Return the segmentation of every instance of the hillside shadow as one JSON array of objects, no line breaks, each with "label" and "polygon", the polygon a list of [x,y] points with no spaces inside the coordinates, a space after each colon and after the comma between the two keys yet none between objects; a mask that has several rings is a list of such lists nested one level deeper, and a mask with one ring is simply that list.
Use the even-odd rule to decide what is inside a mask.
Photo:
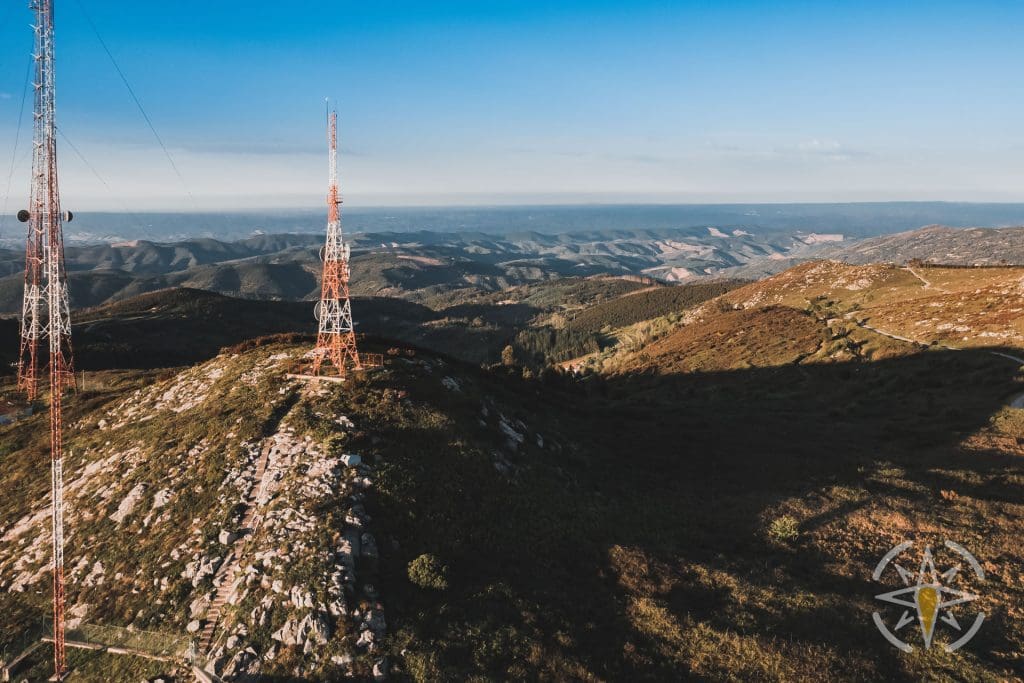
[{"label": "hillside shadow", "polygon": [[[733,490],[771,495],[805,491],[808,483],[864,481],[860,468],[887,461],[917,471],[917,479],[934,485],[942,476],[926,474],[929,469],[967,466],[967,456],[958,447],[964,437],[983,427],[1014,393],[1024,390],[1016,365],[982,350],[957,352],[937,351],[875,362],[789,366],[724,372],[668,375],[636,374],[597,381],[587,388],[586,415],[577,415],[583,434],[593,430],[591,420],[599,414],[631,422],[629,434],[611,428],[600,435],[607,448],[630,453],[630,466],[614,478],[656,489],[695,483],[698,490],[710,495],[708,484],[720,485],[723,493]],[[969,459],[971,469],[987,473],[1003,469],[1017,461],[1013,456],[993,453]]]},{"label": "hillside shadow", "polygon": [[[798,544],[793,554],[781,553],[766,541],[764,514],[786,500],[819,499],[824,491],[854,492],[855,500],[820,500],[822,511],[802,521],[801,533],[848,522],[853,514],[878,502],[890,510],[912,510],[928,521],[961,531],[961,539],[976,539],[979,527],[974,513],[950,514],[939,493],[947,490],[974,501],[982,509],[1024,504],[1024,492],[1011,481],[1024,472],[1024,462],[1015,451],[964,449],[963,440],[983,428],[1021,386],[1018,366],[985,350],[927,353],[866,364],[808,365],[689,375],[629,375],[602,382],[591,390],[608,415],[629,411],[628,437],[617,429],[602,434],[611,451],[630,452],[628,473],[609,469],[599,478],[623,496],[643,490],[647,499],[637,517],[636,529],[650,529],[662,509],[671,509],[687,528],[663,529],[661,534],[634,534],[651,556],[673,561],[697,562],[738,577],[750,588],[824,598],[824,605],[780,615],[752,604],[753,631],[765,637],[785,637],[846,652],[862,650],[887,677],[902,675],[897,651],[879,648],[865,603],[876,591],[869,572],[890,544],[884,531],[860,539],[859,546]],[[745,627],[735,614],[724,618],[719,608],[698,610],[686,600],[687,587],[676,587],[675,612],[719,622],[724,632]],[[836,571],[845,562],[862,570],[851,575]],[[990,645],[1008,631],[993,625]],[[1001,552],[1006,548],[978,547],[978,552]]]},{"label": "hillside shadow", "polygon": [[541,311],[541,310],[527,304],[515,303],[500,305],[466,303],[447,307],[438,313],[449,318],[481,318],[484,322],[503,325],[524,325]]},{"label": "hillside shadow", "polygon": [[[676,375],[636,374],[572,383],[525,383],[510,389],[511,378],[482,378],[488,393],[522,405],[524,422],[582,442],[582,448],[521,454],[525,467],[509,482],[485,466],[442,464],[429,445],[450,443],[444,430],[412,430],[401,439],[417,445],[417,456],[387,453],[410,477],[408,491],[381,502],[380,514],[403,548],[435,551],[453,565],[453,589],[445,598],[445,614],[418,621],[421,637],[436,639],[459,620],[483,629],[497,626],[492,616],[474,601],[503,594],[510,613],[496,623],[532,637],[601,677],[617,680],[667,680],[644,662],[664,660],[666,642],[680,652],[673,673],[685,678],[688,645],[659,640],[629,607],[636,598],[655,599],[678,624],[705,623],[722,632],[787,642],[782,653],[825,647],[841,658],[873,667],[865,676],[909,681],[899,652],[883,643],[870,622],[871,570],[892,543],[886,533],[863,533],[854,543],[778,546],[765,539],[766,514],[786,501],[818,501],[799,529],[804,535],[841,522],[879,502],[963,530],[962,539],[979,539],[978,512],[950,508],[938,494],[948,488],[983,511],[1023,504],[1024,458],[993,446],[966,450],[963,440],[983,428],[1021,386],[1018,366],[985,350],[936,351],[870,363],[804,365]],[[1019,649],[1019,625],[1000,613],[974,656],[997,672],[1011,666],[1004,654]],[[430,608],[395,569],[387,587],[401,615]],[[752,604],[737,614],[735,590],[771,595],[771,605]],[[415,499],[418,520],[397,522],[383,507],[405,508]],[[1020,551],[975,541],[979,553],[1001,553],[1021,565]],[[623,548],[643,571],[612,558]],[[452,646],[451,657],[473,659],[463,643]],[[498,658],[491,673],[505,672]],[[561,646],[558,633],[572,635]]]},{"label": "hillside shadow", "polygon": [[[316,324],[313,301],[266,301],[236,298],[193,288],[168,288],[93,308],[77,309],[72,313],[75,369],[91,371],[114,369],[156,369],[182,366],[206,361],[218,355],[223,349],[258,337],[293,333],[301,335],[316,334]],[[484,341],[469,345],[495,356],[510,333],[506,329],[471,331],[460,325],[432,328],[423,324],[444,316],[423,305],[389,297],[355,297],[352,305],[358,316],[357,330],[361,336],[388,337],[383,343],[392,343],[395,337],[429,343],[436,336],[435,348],[445,348],[458,340],[476,337]],[[0,377],[14,374],[19,352],[20,324],[14,317],[2,317],[0,321]],[[510,316],[517,320],[528,314],[516,306],[509,306],[510,311],[494,313],[495,321]]]}]

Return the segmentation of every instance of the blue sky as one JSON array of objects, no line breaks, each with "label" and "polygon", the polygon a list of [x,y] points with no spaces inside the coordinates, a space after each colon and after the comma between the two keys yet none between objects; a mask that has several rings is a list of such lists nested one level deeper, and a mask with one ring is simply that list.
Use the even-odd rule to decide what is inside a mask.
[{"label": "blue sky", "polygon": [[[83,209],[166,209],[318,206],[325,182],[323,97],[337,97],[341,120],[343,193],[352,205],[574,202],[844,201],[897,199],[1024,200],[1024,85],[1019,30],[1024,23],[1024,4],[1015,2],[609,2],[570,0],[555,2],[255,2],[179,0],[173,3],[57,0],[59,126],[111,188],[106,188],[66,145],[60,150],[65,201]],[[31,41],[27,2],[8,0],[0,11],[0,192],[4,192]],[[171,169],[83,16],[84,5],[140,97],[179,166],[194,202]],[[10,201],[17,203],[27,188],[26,141],[22,136]]]}]

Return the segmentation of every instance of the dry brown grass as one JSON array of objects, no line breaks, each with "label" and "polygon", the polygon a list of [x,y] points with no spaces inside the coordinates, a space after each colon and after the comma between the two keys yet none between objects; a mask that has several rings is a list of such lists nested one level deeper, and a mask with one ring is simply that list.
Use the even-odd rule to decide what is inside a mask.
[{"label": "dry brown grass", "polygon": [[829,336],[826,326],[807,313],[788,307],[774,306],[769,308],[728,312],[709,316],[703,324],[686,326],[651,344],[624,360],[617,370],[625,372],[653,367],[664,373],[725,370],[746,367],[763,367],[793,363],[816,353]]}]

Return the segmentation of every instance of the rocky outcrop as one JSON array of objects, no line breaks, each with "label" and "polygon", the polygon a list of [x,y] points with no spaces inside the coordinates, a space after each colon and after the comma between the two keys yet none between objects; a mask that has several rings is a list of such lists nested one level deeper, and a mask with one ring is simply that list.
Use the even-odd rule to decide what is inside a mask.
[{"label": "rocky outcrop", "polygon": [[[228,574],[214,598],[213,607],[218,609],[220,636],[212,638],[208,669],[229,679],[273,669],[276,661],[287,648],[301,651],[307,671],[325,665],[340,666],[352,673],[358,656],[376,654],[386,633],[383,605],[369,579],[376,568],[379,552],[364,501],[373,484],[371,469],[358,454],[328,455],[320,444],[290,426],[286,417],[275,433],[267,438],[265,470],[254,485],[251,509],[257,511],[249,539],[234,543],[236,570]],[[330,548],[319,547],[325,524],[319,512],[325,501],[342,501],[344,526]],[[257,630],[267,634],[276,645],[261,653],[247,635]],[[341,641],[332,639],[336,632],[351,633],[348,652],[335,654]],[[350,418],[343,416],[332,421],[355,428]],[[370,601],[371,608],[359,610],[359,600]],[[205,568],[201,560],[193,572],[198,576]],[[218,540],[229,540],[223,532]],[[375,659],[363,671],[371,670]]]},{"label": "rocky outcrop", "polygon": [[[309,392],[303,384],[285,381],[282,363],[292,357],[267,350],[241,356],[225,356],[129,393],[81,417],[74,425],[74,438],[90,444],[86,451],[77,444],[66,474],[67,527],[72,540],[67,558],[69,616],[102,625],[115,612],[125,627],[190,637],[196,643],[209,642],[209,671],[231,680],[263,672],[283,676],[297,675],[284,666],[300,652],[304,677],[338,676],[340,671],[367,678],[379,659],[386,628],[382,601],[372,584],[383,546],[374,529],[368,503],[375,479],[365,454],[332,452],[323,441],[325,430],[333,436],[357,430],[356,419],[331,411],[333,387]],[[19,518],[0,521],[0,591],[31,592],[46,590],[50,566],[49,508],[26,504]]]}]

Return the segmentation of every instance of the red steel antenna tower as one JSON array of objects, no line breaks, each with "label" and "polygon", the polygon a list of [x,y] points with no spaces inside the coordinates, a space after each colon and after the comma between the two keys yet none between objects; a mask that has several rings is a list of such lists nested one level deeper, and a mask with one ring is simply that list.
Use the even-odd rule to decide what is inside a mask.
[{"label": "red steel antenna tower", "polygon": [[71,213],[63,214],[60,205],[57,169],[54,60],[53,0],[31,0],[30,7],[36,14],[35,36],[34,125],[32,181],[29,209],[18,212],[18,219],[28,223],[24,295],[18,375],[18,384],[32,401],[36,399],[42,382],[41,367],[43,362],[40,347],[44,338],[50,341],[50,371],[56,375],[58,388],[75,387],[70,337],[71,332],[68,295],[65,271],[62,222],[73,218]]},{"label": "red steel antenna tower", "polygon": [[340,212],[341,199],[339,194],[337,152],[337,111],[330,111],[328,115],[329,168],[330,178],[327,202],[328,206],[328,218],[326,242],[321,255],[323,260],[322,297],[316,308],[316,315],[319,325],[317,345],[313,353],[313,375],[321,375],[325,361],[332,364],[340,377],[345,377],[349,369],[361,371],[362,367],[355,336],[349,291],[350,268],[349,264],[350,246],[344,242],[341,225]]},{"label": "red steel antenna tower", "polygon": [[66,673],[63,501],[62,395],[65,389],[74,385],[70,338],[71,332],[68,292],[65,274],[62,226],[64,220],[71,220],[72,216],[61,212],[57,173],[55,101],[53,0],[30,0],[30,7],[36,14],[35,36],[34,127],[32,180],[29,209],[18,212],[19,221],[28,222],[24,303],[22,321],[19,384],[32,400],[38,396],[40,379],[40,341],[47,338],[49,346],[49,368],[53,569],[53,631],[55,676],[59,681]]}]

